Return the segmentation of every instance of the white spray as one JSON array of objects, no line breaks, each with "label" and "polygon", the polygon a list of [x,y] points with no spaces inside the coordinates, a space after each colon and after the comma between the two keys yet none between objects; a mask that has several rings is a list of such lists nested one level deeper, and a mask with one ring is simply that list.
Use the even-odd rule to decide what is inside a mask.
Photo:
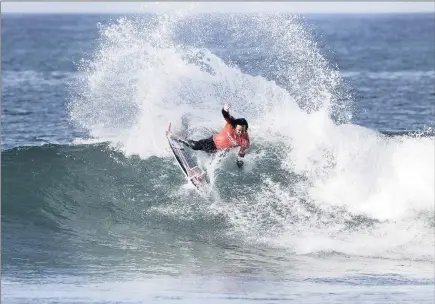
[{"label": "white spray", "polygon": [[[339,72],[330,68],[300,20],[292,16],[272,16],[250,15],[243,18],[223,16],[218,25],[227,28],[228,49],[247,41],[247,59],[261,54],[266,58],[257,64],[271,72],[271,79],[242,72],[239,67],[227,63],[200,43],[211,34],[209,27],[202,30],[197,18],[189,19],[198,37],[188,37],[195,43],[183,44],[175,33],[185,16],[162,15],[157,17],[121,18],[117,23],[100,27],[101,41],[93,59],[82,63],[83,76],[75,87],[76,97],[70,105],[71,120],[89,131],[91,137],[110,142],[129,155],[136,154],[143,158],[154,156],[169,156],[163,131],[170,121],[181,132],[193,138],[208,136],[223,126],[220,109],[224,102],[229,102],[236,116],[243,115],[249,122],[253,148],[246,161],[251,163],[245,174],[260,174],[261,182],[255,189],[239,184],[240,190],[236,198],[221,196],[223,201],[211,204],[208,211],[224,214],[235,228],[228,233],[244,237],[246,241],[264,242],[270,245],[290,247],[296,253],[339,252],[358,255],[433,260],[434,162],[434,138],[384,138],[376,132],[351,124],[350,98],[340,91],[341,81]],[[268,164],[274,164],[268,171],[260,172]],[[275,178],[282,173],[281,181]]]}]

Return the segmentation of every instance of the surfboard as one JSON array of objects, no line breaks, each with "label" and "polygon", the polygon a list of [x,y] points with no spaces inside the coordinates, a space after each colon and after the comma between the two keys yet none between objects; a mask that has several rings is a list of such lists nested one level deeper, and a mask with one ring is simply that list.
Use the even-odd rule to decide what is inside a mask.
[{"label": "surfboard", "polygon": [[171,123],[166,131],[166,135],[171,151],[181,170],[184,174],[188,181],[194,185],[199,191],[208,184],[206,172],[201,169],[187,154],[184,149],[184,145],[178,140],[182,139],[171,131]]}]

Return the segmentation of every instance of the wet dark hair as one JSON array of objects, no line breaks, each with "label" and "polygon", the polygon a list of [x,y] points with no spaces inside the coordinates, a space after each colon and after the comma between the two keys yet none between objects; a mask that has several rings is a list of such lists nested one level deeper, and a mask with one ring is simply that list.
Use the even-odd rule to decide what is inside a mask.
[{"label": "wet dark hair", "polygon": [[246,119],[242,118],[237,118],[239,119],[235,119],[234,122],[234,126],[238,125],[245,126],[246,130],[248,130],[248,121],[247,123]]}]

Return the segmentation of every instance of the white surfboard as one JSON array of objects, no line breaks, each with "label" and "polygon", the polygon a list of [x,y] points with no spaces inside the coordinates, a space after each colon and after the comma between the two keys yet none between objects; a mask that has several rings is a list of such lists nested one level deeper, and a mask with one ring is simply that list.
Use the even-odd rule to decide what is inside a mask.
[{"label": "white surfboard", "polygon": [[184,147],[182,143],[176,140],[180,138],[171,131],[171,125],[170,123],[168,129],[166,132],[166,136],[168,140],[171,151],[178,164],[188,181],[192,183],[199,191],[208,184],[206,172],[204,171],[188,157],[184,150]]}]

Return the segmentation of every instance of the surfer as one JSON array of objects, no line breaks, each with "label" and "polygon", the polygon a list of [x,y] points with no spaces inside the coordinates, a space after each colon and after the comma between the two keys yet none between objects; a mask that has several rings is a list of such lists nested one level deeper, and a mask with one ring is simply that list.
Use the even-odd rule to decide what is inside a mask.
[{"label": "surfer", "polygon": [[245,152],[250,146],[250,142],[248,132],[247,133],[248,124],[245,118],[238,118],[236,119],[229,114],[229,106],[226,102],[222,109],[222,114],[226,121],[224,128],[219,133],[207,138],[196,141],[192,140],[182,141],[186,145],[194,150],[201,150],[210,153],[214,153],[220,150],[227,150],[236,147],[240,147],[238,155],[239,157],[236,162],[239,168],[243,167],[243,162],[240,158],[245,157]]}]

